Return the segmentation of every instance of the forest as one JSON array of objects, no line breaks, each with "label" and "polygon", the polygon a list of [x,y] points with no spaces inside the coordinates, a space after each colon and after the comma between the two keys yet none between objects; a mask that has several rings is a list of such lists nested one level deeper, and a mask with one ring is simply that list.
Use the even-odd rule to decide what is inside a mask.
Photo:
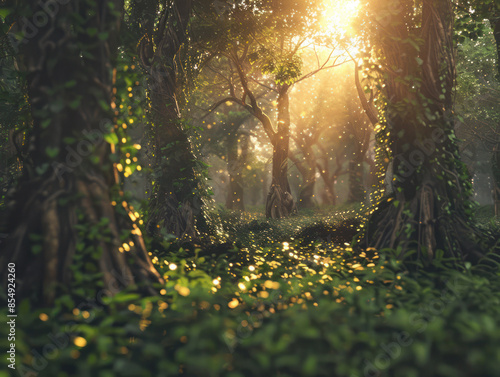
[{"label": "forest", "polygon": [[0,5],[0,287],[0,376],[43,377],[177,377],[489,377],[500,376],[500,41],[500,3],[496,0],[1,0]]}]

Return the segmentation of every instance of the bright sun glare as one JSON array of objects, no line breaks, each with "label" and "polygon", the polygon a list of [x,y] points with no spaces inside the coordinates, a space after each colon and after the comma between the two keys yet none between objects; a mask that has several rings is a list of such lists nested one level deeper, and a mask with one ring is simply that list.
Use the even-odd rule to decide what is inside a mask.
[{"label": "bright sun glare", "polygon": [[323,16],[322,23],[325,29],[332,33],[332,34],[339,33],[344,36],[348,37],[352,31],[352,21],[359,11],[360,1],[358,0],[325,0],[325,12]]}]

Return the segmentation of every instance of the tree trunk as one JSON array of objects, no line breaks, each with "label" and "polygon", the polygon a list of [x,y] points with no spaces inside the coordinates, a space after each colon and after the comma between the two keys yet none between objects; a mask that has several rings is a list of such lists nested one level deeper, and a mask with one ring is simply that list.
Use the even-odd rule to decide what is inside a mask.
[{"label": "tree trunk", "polygon": [[[101,273],[107,294],[115,294],[121,287],[145,283],[146,291],[154,293],[149,283],[162,280],[149,258],[139,228],[129,220],[134,217],[126,202],[119,197],[112,198],[123,207],[119,212],[113,207],[110,188],[115,184],[117,175],[110,159],[110,145],[103,140],[103,134],[111,132],[113,123],[109,107],[112,102],[112,55],[116,49],[118,19],[106,0],[93,5],[89,2],[75,0],[60,7],[57,17],[51,19],[20,49],[27,71],[28,92],[33,124],[29,140],[29,155],[24,164],[23,174],[10,205],[9,237],[1,257],[1,266],[16,263],[16,299],[31,298],[47,305],[51,304],[59,292],[72,292],[82,275]],[[29,1],[25,3],[33,13],[43,12],[38,1]],[[1,271],[2,284],[7,281],[7,268]],[[123,3],[114,0],[114,10],[122,9]],[[87,30],[96,29],[98,33],[90,36]],[[78,270],[71,268],[78,262]]]},{"label": "tree trunk", "polygon": [[290,130],[290,119],[289,108],[288,85],[284,84],[279,88],[278,102],[278,131],[274,136],[272,141],[273,149],[272,176],[272,182],[270,190],[267,196],[266,209],[266,217],[278,219],[289,216],[297,211],[291,192],[288,180],[288,161]]},{"label": "tree trunk", "polygon": [[[388,103],[386,112],[389,147],[393,156],[394,194],[380,204],[369,220],[366,237],[367,245],[380,249],[385,248],[400,249],[403,253],[415,249],[427,259],[432,259],[438,249],[444,250],[446,255],[466,259],[477,259],[483,255],[474,238],[476,231],[468,222],[471,206],[469,199],[471,188],[470,182],[463,178],[466,174],[464,166],[460,161],[453,131],[452,98],[454,78],[453,14],[450,0],[423,0],[422,25],[419,32],[424,44],[418,48],[401,41],[416,37],[417,28],[408,30],[412,22],[407,17],[413,13],[413,3],[409,2],[397,9],[392,9],[380,31],[379,42],[388,67],[399,67],[398,71],[388,71],[385,93]],[[411,84],[405,81],[405,77],[413,77]]]},{"label": "tree trunk", "polygon": [[228,194],[226,204],[227,209],[244,211],[244,198],[243,196],[244,192],[242,176],[242,171],[243,165],[246,159],[246,153],[244,149],[248,149],[248,145],[243,147],[242,155],[238,159],[238,133],[232,132],[227,138],[227,147],[228,151],[227,156],[227,160],[229,177]]},{"label": "tree trunk", "polygon": [[497,142],[494,148],[492,158],[493,183],[493,187],[492,192],[493,190],[494,210],[494,215],[498,217],[500,216],[500,132],[497,136]]},{"label": "tree trunk", "polygon": [[[152,156],[153,177],[154,183],[150,199],[150,213],[148,229],[151,234],[156,235],[160,229],[164,229],[182,239],[193,239],[199,236],[197,226],[204,222],[202,191],[196,172],[196,159],[188,136],[182,124],[177,98],[179,87],[177,79],[175,59],[181,46],[186,39],[186,32],[193,1],[173,0],[161,16],[156,29],[147,31],[139,46],[139,50],[142,62],[148,73],[148,86],[151,103],[149,114],[150,133],[152,137],[149,144],[149,152]],[[150,23],[148,27],[153,28],[154,23]]]},{"label": "tree trunk", "polygon": [[[493,190],[494,210],[495,216],[500,217],[500,124],[499,124],[496,131],[497,135],[497,141],[493,151],[492,161],[493,177]],[[496,12],[493,18],[489,20],[492,28],[496,46],[497,54],[497,80],[500,81],[500,13]]]}]

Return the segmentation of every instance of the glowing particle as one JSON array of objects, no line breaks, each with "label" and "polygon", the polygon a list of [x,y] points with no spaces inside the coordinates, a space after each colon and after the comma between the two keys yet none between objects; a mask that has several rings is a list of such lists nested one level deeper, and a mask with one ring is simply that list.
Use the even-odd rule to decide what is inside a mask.
[{"label": "glowing particle", "polygon": [[87,344],[87,342],[85,338],[81,337],[76,337],[74,340],[74,344],[79,347],[82,348],[86,346]]}]

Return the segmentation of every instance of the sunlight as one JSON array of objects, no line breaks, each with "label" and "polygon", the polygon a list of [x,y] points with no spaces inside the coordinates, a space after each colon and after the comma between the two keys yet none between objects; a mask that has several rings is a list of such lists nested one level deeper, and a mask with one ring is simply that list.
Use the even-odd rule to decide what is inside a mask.
[{"label": "sunlight", "polygon": [[357,14],[359,10],[360,3],[359,0],[324,0],[325,6],[325,10],[321,22],[323,27],[331,34],[339,33],[341,36],[346,37],[352,36],[352,21]]}]

